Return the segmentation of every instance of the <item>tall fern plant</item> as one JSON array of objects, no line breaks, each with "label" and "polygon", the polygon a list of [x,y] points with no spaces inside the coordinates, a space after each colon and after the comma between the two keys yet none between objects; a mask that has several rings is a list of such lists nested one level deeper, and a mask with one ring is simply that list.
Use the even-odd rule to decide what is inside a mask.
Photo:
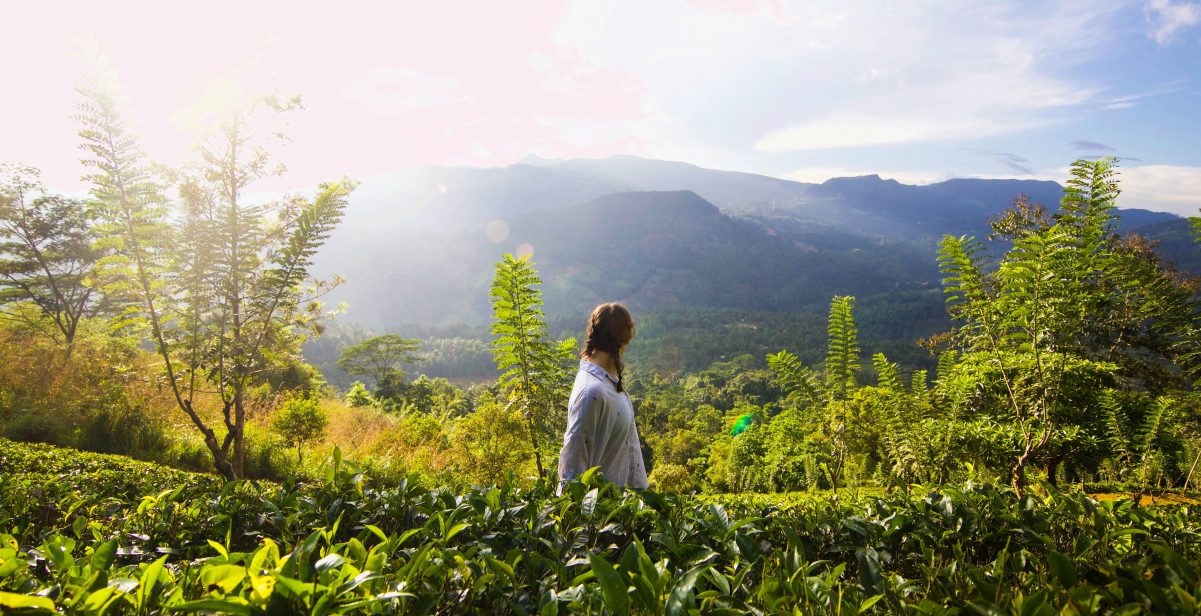
[{"label": "tall fern plant", "polygon": [[570,376],[569,362],[576,344],[575,338],[553,343],[547,331],[539,286],[541,282],[533,263],[526,257],[519,258],[507,253],[497,264],[491,291],[493,314],[492,333],[495,337],[492,346],[494,359],[501,374],[498,384],[507,395],[509,404],[517,406],[526,418],[531,448],[540,478],[547,476],[542,457],[543,449],[558,422],[554,421],[558,411],[566,408],[566,389]]},{"label": "tall fern plant", "polygon": [[784,390],[812,412],[826,413],[824,419],[832,444],[832,466],[828,469],[829,479],[835,492],[847,457],[849,420],[846,401],[857,387],[857,375],[862,371],[857,326],[853,316],[854,296],[835,296],[832,301],[828,322],[828,346],[821,379],[801,363],[796,355],[785,350],[767,357],[768,365],[775,373]]},{"label": "tall fern plant", "polygon": [[999,377],[1007,422],[1016,426],[1022,435],[1008,475],[1016,491],[1022,492],[1027,465],[1045,450],[1058,428],[1067,400],[1068,377],[1079,370],[1080,362],[1088,363],[1098,373],[1111,373],[1115,366],[1086,357],[1080,337],[1109,300],[1101,282],[1114,276],[1111,257],[1112,212],[1118,191],[1113,160],[1075,162],[1060,212],[1053,224],[1031,226],[1016,233],[1011,247],[995,271],[985,271],[982,244],[973,238],[946,236],[941,243],[940,266],[943,273],[949,313],[960,323],[955,336],[967,360],[989,366]]},{"label": "tall fern plant", "polygon": [[1111,452],[1136,489],[1133,501],[1137,504],[1141,500],[1141,496],[1149,490],[1156,459],[1157,448],[1156,444],[1163,426],[1174,410],[1174,402],[1169,396],[1160,396],[1146,404],[1140,417],[1123,405],[1121,397],[1114,390],[1104,390],[1099,400],[1105,419],[1108,445]]}]

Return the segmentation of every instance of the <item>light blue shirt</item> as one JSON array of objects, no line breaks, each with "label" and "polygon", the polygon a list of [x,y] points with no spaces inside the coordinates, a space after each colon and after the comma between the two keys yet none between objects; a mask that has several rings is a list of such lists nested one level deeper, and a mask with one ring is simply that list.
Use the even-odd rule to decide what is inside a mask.
[{"label": "light blue shirt", "polygon": [[618,485],[644,489],[649,485],[643,459],[631,401],[626,392],[617,392],[617,381],[601,367],[586,360],[581,360],[569,402],[567,424],[559,461],[559,478],[563,481],[575,478],[591,467],[598,466],[605,479]]}]

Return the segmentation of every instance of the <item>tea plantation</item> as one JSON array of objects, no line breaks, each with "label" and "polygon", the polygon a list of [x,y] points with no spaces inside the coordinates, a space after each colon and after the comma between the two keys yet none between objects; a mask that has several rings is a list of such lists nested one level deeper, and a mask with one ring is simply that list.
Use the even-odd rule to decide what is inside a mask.
[{"label": "tea plantation", "polygon": [[0,440],[0,611],[7,613],[148,614],[181,613],[519,613],[716,613],[1120,614],[1195,613],[1201,600],[1201,518],[1187,507],[1136,508],[1129,502],[1100,502],[1080,493],[1031,494],[1018,500],[1009,489],[978,485],[929,487],[907,494],[846,500],[794,497],[781,508],[759,497],[721,504],[668,494],[617,490],[590,476],[557,494],[549,483],[525,490],[508,485],[455,492],[411,482],[380,486],[335,456],[324,481],[278,485],[192,474],[112,456]]}]

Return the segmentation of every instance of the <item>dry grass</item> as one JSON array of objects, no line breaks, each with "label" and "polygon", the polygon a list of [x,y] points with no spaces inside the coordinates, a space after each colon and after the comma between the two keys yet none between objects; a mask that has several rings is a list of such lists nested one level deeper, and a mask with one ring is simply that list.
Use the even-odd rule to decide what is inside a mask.
[{"label": "dry grass", "polygon": [[[1166,506],[1173,505],[1194,505],[1201,504],[1201,495],[1169,492],[1158,494],[1143,494],[1139,502],[1139,506],[1160,505]],[[1102,501],[1110,501],[1131,500],[1132,493],[1119,493],[1105,492],[1088,494],[1092,497]]]}]

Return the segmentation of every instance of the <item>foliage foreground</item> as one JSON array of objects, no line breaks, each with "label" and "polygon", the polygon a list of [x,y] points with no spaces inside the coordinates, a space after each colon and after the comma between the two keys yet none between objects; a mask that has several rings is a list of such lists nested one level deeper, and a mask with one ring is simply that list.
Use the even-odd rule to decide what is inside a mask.
[{"label": "foliage foreground", "polygon": [[1015,495],[1009,489],[984,486],[922,490],[923,495],[863,498],[854,502],[814,498],[777,507],[746,498],[721,505],[646,491],[620,491],[590,475],[556,495],[550,483],[526,491],[507,485],[456,493],[411,482],[377,487],[336,455],[323,482],[282,486],[191,474],[111,456],[2,441],[0,452],[0,607],[7,612],[134,613],[561,613],[858,613],[866,611],[930,613],[1195,613],[1201,592],[1198,517],[1187,508],[1136,508],[1129,502],[1098,502],[1083,494]]}]

